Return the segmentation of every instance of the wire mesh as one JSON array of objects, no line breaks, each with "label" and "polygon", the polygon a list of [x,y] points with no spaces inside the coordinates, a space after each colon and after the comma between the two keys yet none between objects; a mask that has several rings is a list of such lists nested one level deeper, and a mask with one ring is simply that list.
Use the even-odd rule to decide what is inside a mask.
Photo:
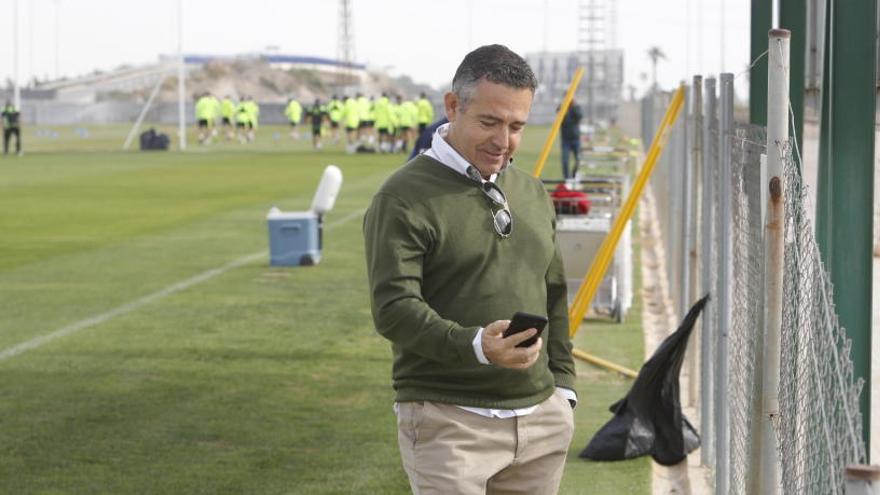
[{"label": "wire mesh", "polygon": [[830,279],[822,263],[806,209],[806,191],[790,149],[786,149],[784,190],[785,204],[785,239],[782,335],[780,389],[780,417],[773,423],[778,436],[784,493],[815,494],[844,494],[844,467],[851,463],[864,463],[865,457],[858,400],[863,384],[862,379],[854,380],[852,363],[850,356],[851,341],[839,324],[833,303]]},{"label": "wire mesh", "polygon": [[729,329],[729,362],[730,452],[729,485],[731,494],[750,493],[757,467],[751,464],[757,457],[753,450],[760,435],[761,365],[763,342],[763,281],[764,267],[760,180],[761,155],[766,149],[766,129],[761,127],[738,125],[734,137],[732,164],[732,256],[734,269],[731,285],[732,316]]}]

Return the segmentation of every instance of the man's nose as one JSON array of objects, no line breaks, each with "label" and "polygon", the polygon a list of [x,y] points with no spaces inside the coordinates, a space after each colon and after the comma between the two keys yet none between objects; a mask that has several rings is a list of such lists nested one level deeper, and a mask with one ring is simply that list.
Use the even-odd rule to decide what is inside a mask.
[{"label": "man's nose", "polygon": [[509,129],[505,126],[498,126],[499,128],[493,133],[492,138],[492,144],[497,147],[501,149],[506,149],[508,146],[510,134]]}]

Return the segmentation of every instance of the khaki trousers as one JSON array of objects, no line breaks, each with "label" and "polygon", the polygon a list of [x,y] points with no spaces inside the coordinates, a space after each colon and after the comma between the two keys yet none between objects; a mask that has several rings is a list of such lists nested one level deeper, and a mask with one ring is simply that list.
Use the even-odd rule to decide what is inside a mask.
[{"label": "khaki trousers", "polygon": [[489,418],[459,408],[453,405],[433,402],[403,402],[398,404],[398,439],[404,467],[414,495],[451,494],[471,495],[504,494],[551,495],[557,493],[568,449],[573,433],[573,412],[567,400],[557,390],[552,396],[540,404],[532,414],[511,418]]}]

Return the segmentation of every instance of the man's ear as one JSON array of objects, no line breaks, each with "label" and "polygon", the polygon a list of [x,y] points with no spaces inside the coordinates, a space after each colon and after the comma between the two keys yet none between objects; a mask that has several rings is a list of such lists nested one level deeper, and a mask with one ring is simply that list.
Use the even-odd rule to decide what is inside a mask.
[{"label": "man's ear", "polygon": [[451,92],[447,92],[444,96],[444,102],[447,119],[451,122],[455,122],[457,115],[460,111],[460,101],[458,97],[455,93]]}]

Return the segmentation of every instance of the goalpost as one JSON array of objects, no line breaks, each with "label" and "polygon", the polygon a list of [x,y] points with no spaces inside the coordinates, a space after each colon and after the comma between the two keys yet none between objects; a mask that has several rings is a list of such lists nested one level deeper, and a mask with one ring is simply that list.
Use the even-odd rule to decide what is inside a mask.
[{"label": "goalpost", "polygon": [[[183,4],[182,0],[178,0],[178,36],[177,59],[178,93],[178,128],[179,150],[185,152],[187,145],[186,141],[185,90],[185,63],[182,46],[183,28]],[[161,75],[128,135],[125,140],[122,149],[127,150],[130,146],[154,100],[158,94],[162,85],[167,78],[170,72],[170,67],[167,72]]]},{"label": "goalpost", "polygon": [[[168,76],[167,72],[160,76],[149,97],[130,131],[125,140],[122,149],[124,150],[128,150],[134,138],[138,133],[147,113],[151,107],[154,100],[158,94],[161,88]],[[184,143],[181,149],[185,149],[185,145]],[[183,127],[185,131],[185,125]]]}]

